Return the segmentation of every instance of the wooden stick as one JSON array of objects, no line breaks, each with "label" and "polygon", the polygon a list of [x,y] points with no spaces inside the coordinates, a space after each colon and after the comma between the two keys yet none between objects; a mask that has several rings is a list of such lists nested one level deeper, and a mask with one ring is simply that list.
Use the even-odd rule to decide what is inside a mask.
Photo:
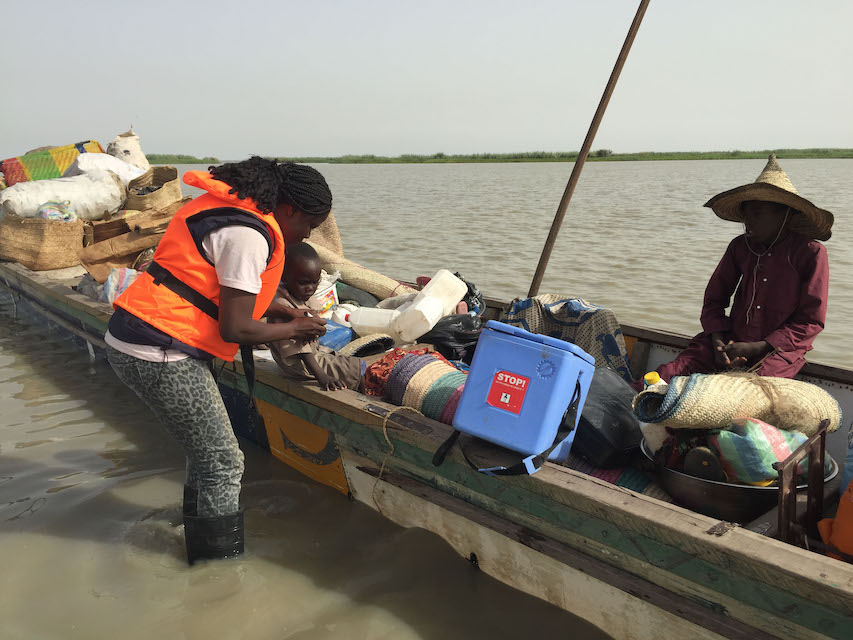
[{"label": "wooden stick", "polygon": [[650,0],[641,0],[640,4],[609,79],[588,131],[559,205],[543,250],[531,285],[528,294],[528,298],[537,295],[546,268],[567,209],[601,121],[638,30]]}]

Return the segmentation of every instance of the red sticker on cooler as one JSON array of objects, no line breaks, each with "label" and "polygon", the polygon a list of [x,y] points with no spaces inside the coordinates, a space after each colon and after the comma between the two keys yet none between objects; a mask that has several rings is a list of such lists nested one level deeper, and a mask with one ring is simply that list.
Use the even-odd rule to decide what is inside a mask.
[{"label": "red sticker on cooler", "polygon": [[516,414],[520,414],[525,395],[529,386],[530,379],[526,377],[506,371],[498,371],[494,377],[487,396],[487,404]]}]

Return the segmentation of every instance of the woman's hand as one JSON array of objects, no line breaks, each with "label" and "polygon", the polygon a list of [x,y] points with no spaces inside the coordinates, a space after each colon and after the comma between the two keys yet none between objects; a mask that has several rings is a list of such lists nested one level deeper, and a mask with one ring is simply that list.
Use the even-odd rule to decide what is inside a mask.
[{"label": "woman's hand", "polygon": [[220,288],[219,315],[219,329],[221,337],[227,342],[242,344],[260,344],[292,339],[308,342],[324,334],[326,322],[323,318],[301,316],[284,323],[267,323],[256,320],[252,317],[257,295],[224,286]]},{"label": "woman's hand", "polygon": [[305,316],[304,310],[296,309],[292,307],[273,301],[268,308],[264,316],[269,319],[275,321],[287,322],[293,319]]},{"label": "woman's hand", "polygon": [[325,334],[326,328],[326,320],[315,316],[303,316],[295,317],[289,322],[279,325],[284,330],[289,330],[293,333],[285,339],[292,339],[307,343],[312,341]]}]

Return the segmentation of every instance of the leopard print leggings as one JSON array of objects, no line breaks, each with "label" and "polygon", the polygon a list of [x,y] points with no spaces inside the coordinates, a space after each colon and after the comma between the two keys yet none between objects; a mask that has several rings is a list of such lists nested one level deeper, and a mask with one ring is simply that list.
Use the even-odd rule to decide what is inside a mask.
[{"label": "leopard print leggings", "polygon": [[186,455],[186,485],[198,489],[198,515],[204,517],[232,514],[238,511],[241,478],[244,470],[244,459],[216,383],[206,363],[193,357],[170,363],[150,362],[125,354],[107,345],[108,360],[118,377],[150,407],[166,429],[182,447]]}]

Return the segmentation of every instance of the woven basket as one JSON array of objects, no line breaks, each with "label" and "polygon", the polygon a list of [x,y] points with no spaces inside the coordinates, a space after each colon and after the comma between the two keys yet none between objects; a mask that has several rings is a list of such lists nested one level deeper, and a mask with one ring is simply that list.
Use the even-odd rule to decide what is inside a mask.
[{"label": "woven basket", "polygon": [[77,253],[83,246],[83,236],[84,222],[79,219],[73,222],[55,221],[36,218],[22,218],[13,214],[7,214],[0,222],[0,259],[17,262],[31,270],[38,271],[57,269],[78,265],[79,261]]},{"label": "woven basket", "polygon": [[[161,210],[182,199],[180,183],[177,168],[170,166],[156,166],[151,168],[145,173],[129,183],[127,189],[127,200],[123,208],[143,212]],[[149,186],[159,186],[160,188],[153,192],[145,195],[138,195],[134,193],[135,189],[142,188]]]}]

